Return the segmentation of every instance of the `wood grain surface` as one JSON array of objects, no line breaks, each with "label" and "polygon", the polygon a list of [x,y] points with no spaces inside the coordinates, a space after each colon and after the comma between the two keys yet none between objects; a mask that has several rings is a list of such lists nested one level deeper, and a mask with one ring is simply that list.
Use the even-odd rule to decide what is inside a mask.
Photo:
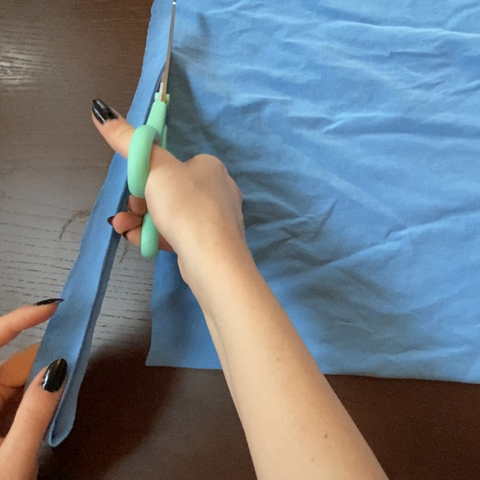
[{"label": "wood grain surface", "polygon": [[[90,123],[90,100],[100,97],[123,113],[127,111],[139,77],[152,0],[26,1],[0,1],[0,309],[3,313],[23,304],[59,295],[78,250],[85,224],[107,170],[112,155]],[[150,332],[149,300],[151,291],[152,264],[122,240],[101,314],[95,332],[92,359],[80,395],[76,424],[69,439],[43,459],[40,477],[51,479],[220,479],[255,479],[245,439],[221,372],[144,367]],[[480,387],[471,385],[336,376],[329,379],[393,480],[464,480],[480,478],[480,459],[476,446],[480,431]],[[0,360],[23,346],[41,339],[44,326],[30,330],[0,352]]]},{"label": "wood grain surface", "polygon": [[[75,259],[87,219],[106,174],[111,157],[110,151],[93,127],[90,117],[90,106],[93,98],[102,97],[124,113],[128,110],[140,74],[151,1],[123,2],[115,8],[108,2],[33,2],[10,2],[6,15],[2,16],[0,32],[1,137],[0,146],[0,230],[1,309],[6,312],[21,304],[58,296]],[[144,259],[122,239],[101,316],[96,327],[94,346],[112,344],[123,339],[133,343],[139,334],[149,335],[149,303],[153,262]],[[2,358],[14,348],[41,337],[44,325],[25,333],[12,347],[1,351]]]}]

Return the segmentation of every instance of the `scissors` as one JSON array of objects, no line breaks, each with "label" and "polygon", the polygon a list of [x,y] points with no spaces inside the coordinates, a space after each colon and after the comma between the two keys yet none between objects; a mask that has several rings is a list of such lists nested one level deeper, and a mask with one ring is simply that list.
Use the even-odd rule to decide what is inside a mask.
[{"label": "scissors", "polygon": [[[146,124],[136,128],[132,138],[128,154],[127,175],[127,182],[130,193],[136,197],[145,198],[145,189],[150,169],[150,159],[153,145],[158,142],[165,150],[167,146],[167,133],[166,116],[170,97],[167,93],[167,87],[172,47],[176,7],[176,0],[173,0],[167,54],[165,66],[161,79],[159,89],[154,98]],[[158,254],[159,244],[159,234],[148,211],[143,218],[140,249],[143,257],[154,257]]]}]

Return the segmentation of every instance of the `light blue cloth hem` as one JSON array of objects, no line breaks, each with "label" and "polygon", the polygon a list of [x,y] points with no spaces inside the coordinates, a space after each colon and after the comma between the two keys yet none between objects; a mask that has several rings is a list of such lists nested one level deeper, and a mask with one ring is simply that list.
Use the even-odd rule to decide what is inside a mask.
[{"label": "light blue cloth hem", "polygon": [[[60,306],[48,325],[33,366],[30,381],[42,368],[58,358],[65,358],[68,363],[67,382],[64,394],[54,417],[46,434],[46,439],[51,446],[56,446],[64,440],[73,426],[79,390],[88,364],[95,324],[101,308],[120,236],[108,225],[106,219],[124,208],[128,192],[126,188],[127,168],[125,159],[116,153],[113,158],[106,178],[89,218],[81,243],[77,260],[72,269],[61,295],[65,300]],[[127,119],[135,127],[145,123],[165,58],[159,51],[159,42],[163,38],[157,38],[154,45],[148,40],[142,73]],[[149,28],[155,32],[158,28],[159,19],[152,21]]]}]

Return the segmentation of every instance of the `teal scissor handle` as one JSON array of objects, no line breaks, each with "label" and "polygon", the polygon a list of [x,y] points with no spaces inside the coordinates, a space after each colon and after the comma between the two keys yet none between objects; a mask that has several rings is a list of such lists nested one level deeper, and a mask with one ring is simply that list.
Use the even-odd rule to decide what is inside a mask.
[{"label": "teal scissor handle", "polygon": [[[145,189],[150,170],[150,159],[153,146],[155,142],[161,143],[162,147],[166,149],[166,140],[167,134],[166,117],[168,101],[168,95],[166,103],[160,100],[160,95],[156,93],[154,102],[151,108],[147,123],[137,128],[134,133],[131,142],[128,155],[127,174],[127,179],[129,191],[135,196],[145,199]],[[159,234],[148,212],[144,218],[142,227],[141,240],[141,254],[146,257],[153,257],[157,255],[159,244]]]}]

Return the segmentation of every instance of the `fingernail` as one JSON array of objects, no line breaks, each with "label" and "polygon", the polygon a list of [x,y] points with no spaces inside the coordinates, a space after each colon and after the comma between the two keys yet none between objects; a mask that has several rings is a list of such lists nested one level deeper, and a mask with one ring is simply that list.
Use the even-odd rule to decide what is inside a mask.
[{"label": "fingernail", "polygon": [[92,111],[96,119],[102,124],[110,120],[117,119],[118,115],[106,104],[102,100],[95,99],[92,103]]},{"label": "fingernail", "polygon": [[52,298],[44,300],[38,302],[33,305],[36,306],[40,306],[54,304],[59,304],[63,302],[64,300],[65,299],[57,298]]},{"label": "fingernail", "polygon": [[41,386],[42,389],[52,393],[57,391],[61,388],[66,376],[67,370],[67,363],[65,359],[61,358],[51,363],[45,372]]},{"label": "fingernail", "polygon": [[107,219],[107,220],[110,225],[113,226],[113,220],[114,216],[112,216]]}]

